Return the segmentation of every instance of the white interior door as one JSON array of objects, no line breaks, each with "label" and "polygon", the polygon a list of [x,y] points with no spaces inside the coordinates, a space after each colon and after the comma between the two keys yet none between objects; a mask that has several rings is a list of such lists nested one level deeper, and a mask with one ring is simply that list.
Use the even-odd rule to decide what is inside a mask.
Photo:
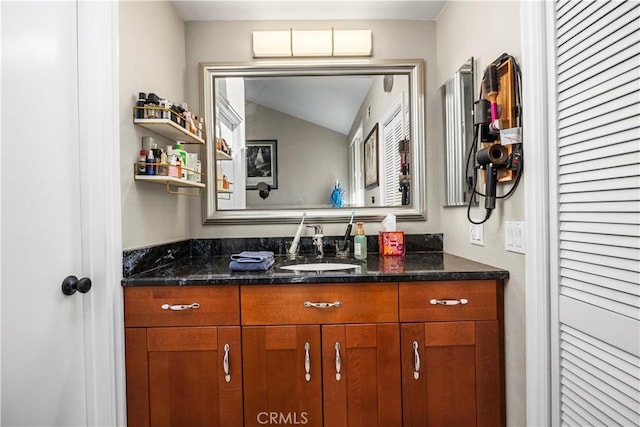
[{"label": "white interior door", "polygon": [[2,205],[2,425],[75,426],[86,425],[86,407],[83,314],[83,295],[64,296],[59,285],[67,275],[81,275],[80,188],[78,170],[78,94],[76,5],[72,2],[55,3],[3,2],[2,7]]},{"label": "white interior door", "polygon": [[[121,303],[113,295],[120,295],[117,279],[120,275],[113,254],[121,253],[120,242],[113,230],[119,230],[119,193],[105,163],[118,170],[117,163],[100,162],[89,166],[84,159],[107,148],[100,138],[106,138],[113,148],[117,126],[103,128],[98,124],[113,123],[111,109],[116,105],[104,92],[112,93],[117,100],[117,91],[109,78],[99,73],[86,73],[88,63],[117,77],[117,63],[90,60],[84,56],[94,46],[95,55],[114,56],[108,47],[96,43],[90,32],[117,42],[117,33],[102,32],[100,24],[86,30],[92,12],[99,15],[97,21],[113,29],[114,8],[70,1],[52,2],[21,2],[4,1],[0,4],[2,45],[2,110],[1,193],[2,200],[1,333],[1,426],[56,426],[123,425],[122,383],[121,330],[116,327]],[[60,284],[68,275],[91,276],[94,288],[87,294],[63,295]],[[90,75],[98,75],[99,85],[90,82]],[[108,153],[109,158],[119,159],[117,150]]]},{"label": "white interior door", "polygon": [[640,96],[640,4],[636,2],[576,2],[564,0],[554,3],[556,57],[555,66],[557,122],[556,142],[553,148],[555,170],[554,181],[553,244],[558,257],[554,262],[551,293],[552,373],[552,423],[560,425],[640,426]]}]

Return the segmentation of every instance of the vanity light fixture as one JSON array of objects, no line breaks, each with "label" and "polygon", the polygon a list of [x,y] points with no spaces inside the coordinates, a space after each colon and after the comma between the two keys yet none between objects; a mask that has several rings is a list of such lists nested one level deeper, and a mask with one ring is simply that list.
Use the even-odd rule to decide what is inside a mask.
[{"label": "vanity light fixture", "polygon": [[292,29],[291,45],[292,43],[292,56],[297,57],[328,57],[332,56],[333,49],[332,32],[331,30],[315,30],[293,31]]},{"label": "vanity light fixture", "polygon": [[253,57],[285,57],[292,56],[291,37],[291,30],[287,30],[283,31],[253,31]]},{"label": "vanity light fixture", "polygon": [[321,57],[344,56],[372,56],[372,35],[371,30],[291,30],[263,31],[253,31],[253,58],[272,57]]},{"label": "vanity light fixture", "polygon": [[372,56],[372,35],[371,30],[333,30],[333,56]]}]

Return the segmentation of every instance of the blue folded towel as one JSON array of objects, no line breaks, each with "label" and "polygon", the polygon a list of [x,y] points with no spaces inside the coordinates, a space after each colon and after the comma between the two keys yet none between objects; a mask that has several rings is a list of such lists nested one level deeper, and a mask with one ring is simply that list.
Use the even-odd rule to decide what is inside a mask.
[{"label": "blue folded towel", "polygon": [[243,251],[242,253],[236,254],[231,255],[231,260],[248,263],[253,262],[261,262],[265,260],[274,258],[274,253],[270,251]]},{"label": "blue folded towel", "polygon": [[245,251],[238,254],[231,255],[231,261],[229,265],[229,268],[234,271],[262,271],[267,270],[275,263],[274,253],[270,251]]}]

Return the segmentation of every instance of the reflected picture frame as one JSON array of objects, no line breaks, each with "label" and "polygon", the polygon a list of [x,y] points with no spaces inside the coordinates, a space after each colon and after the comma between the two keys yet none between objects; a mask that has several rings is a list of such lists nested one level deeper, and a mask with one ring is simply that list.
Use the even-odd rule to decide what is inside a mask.
[{"label": "reflected picture frame", "polygon": [[278,189],[277,148],[277,140],[246,140],[246,190],[257,189],[258,183],[263,182],[269,185],[271,189]]},{"label": "reflected picture frame", "polygon": [[364,154],[364,177],[365,191],[379,186],[378,157],[378,123],[376,123],[365,139],[363,146]]}]

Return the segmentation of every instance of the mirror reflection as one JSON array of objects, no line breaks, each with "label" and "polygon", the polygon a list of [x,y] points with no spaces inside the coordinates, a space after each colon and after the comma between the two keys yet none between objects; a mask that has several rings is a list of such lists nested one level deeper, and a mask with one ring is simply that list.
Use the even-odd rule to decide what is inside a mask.
[{"label": "mirror reflection", "polygon": [[[384,86],[385,76],[362,75],[351,76],[231,77],[216,79],[216,90],[229,101],[236,99],[241,100],[244,92],[244,103],[233,108],[242,121],[234,130],[226,128],[223,120],[219,122],[216,131],[230,148],[231,161],[216,161],[216,174],[233,183],[233,191],[218,195],[217,209],[346,208],[373,206],[401,206],[399,141],[408,140],[408,77],[404,75],[389,75],[390,83]],[[270,186],[270,196],[264,199],[256,189],[260,182]]]},{"label": "mirror reflection", "polygon": [[208,199],[206,205],[205,220],[241,212],[267,212],[271,218],[293,211],[312,210],[320,217],[336,210],[395,208],[413,210],[407,214],[413,215],[423,207],[417,195],[421,182],[422,161],[416,162],[415,154],[421,152],[422,128],[422,91],[419,96],[417,86],[422,86],[421,63],[416,60],[407,63],[331,63],[322,65],[305,63],[245,66],[203,65],[203,80],[205,89],[204,110],[213,128],[209,130],[209,147],[215,145],[215,150],[207,150]]},{"label": "mirror reflection", "polygon": [[445,180],[446,188],[444,206],[466,205],[471,195],[467,182],[467,177],[473,173],[474,162],[470,157],[469,151],[472,145],[474,130],[473,126],[474,78],[474,61],[472,56],[454,73],[441,88],[444,115],[445,143]]}]

